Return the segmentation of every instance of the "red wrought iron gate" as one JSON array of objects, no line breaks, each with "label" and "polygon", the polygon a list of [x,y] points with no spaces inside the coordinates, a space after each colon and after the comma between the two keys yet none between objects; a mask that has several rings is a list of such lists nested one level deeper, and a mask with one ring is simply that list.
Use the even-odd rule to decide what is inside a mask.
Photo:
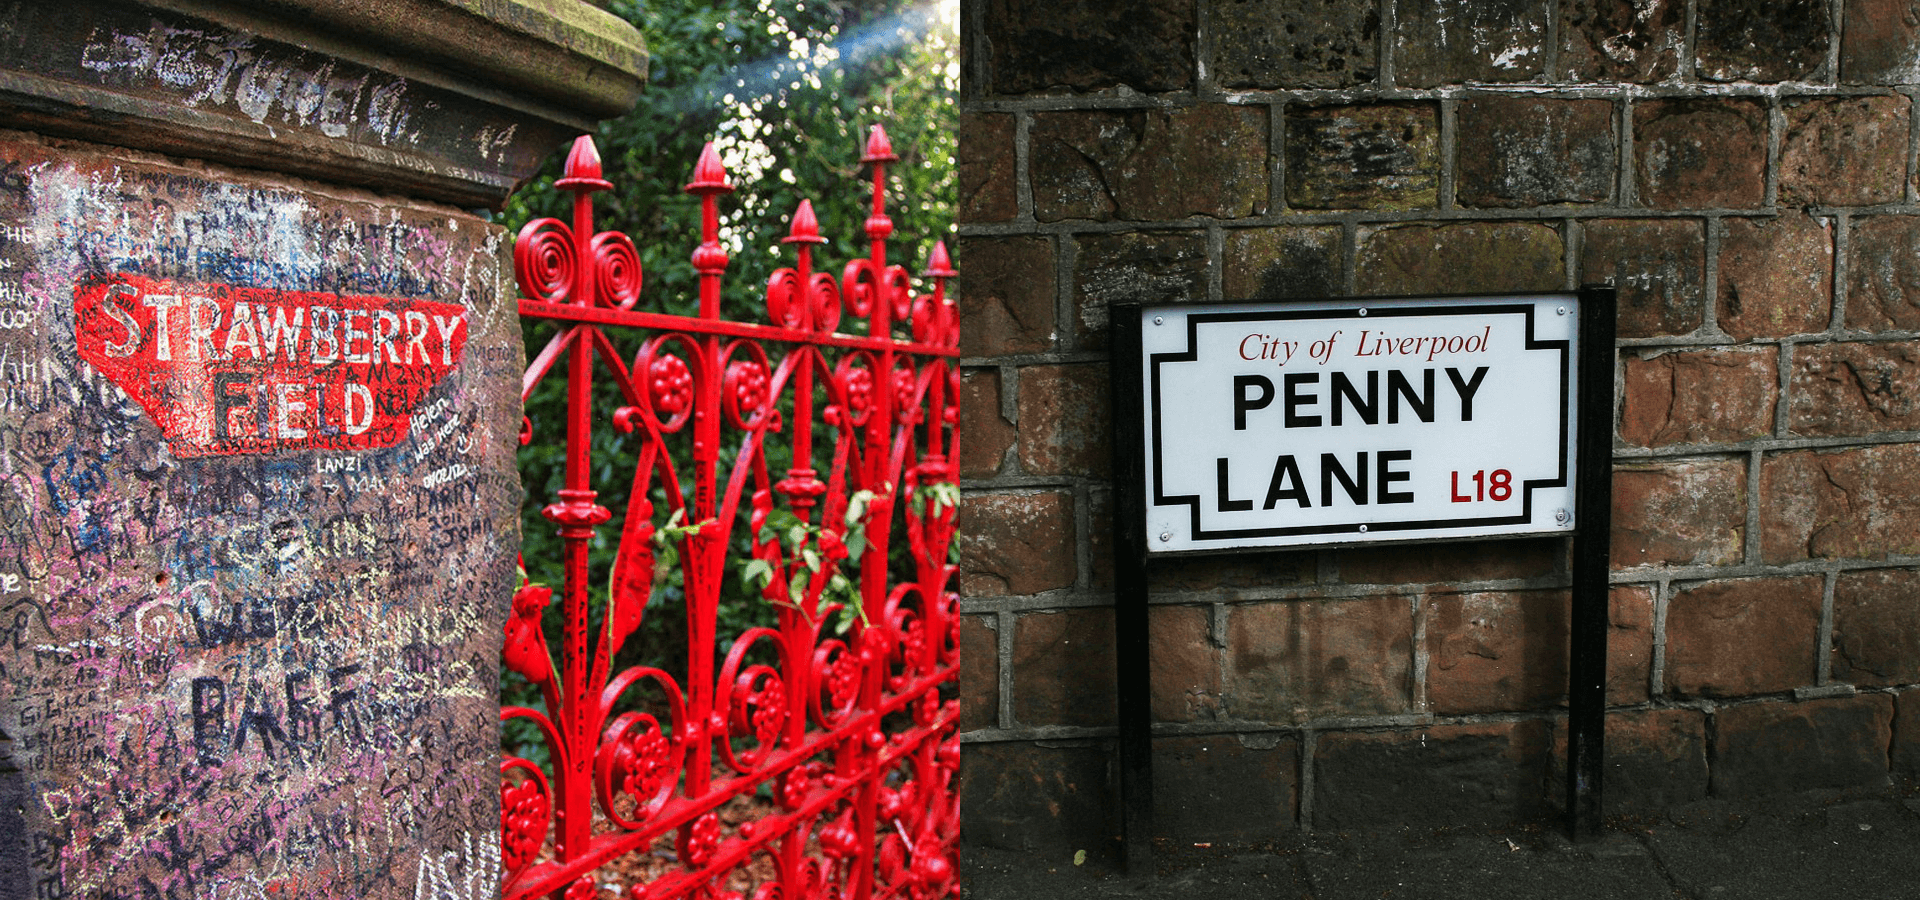
[{"label": "red wrought iron gate", "polygon": [[[556,186],[574,194],[573,223],[541,218],[522,227],[514,247],[521,316],[555,322],[559,331],[525,370],[523,399],[550,375],[564,376],[567,390],[565,485],[542,514],[557,526],[566,557],[557,662],[541,627],[552,589],[527,583],[516,594],[506,633],[505,666],[538,685],[545,707],[504,706],[502,718],[536,723],[550,761],[502,760],[503,897],[605,897],[603,864],[671,841],[671,868],[639,883],[615,886],[626,898],[840,898],[957,896],[958,622],[949,549],[954,533],[958,423],[957,317],[944,292],[952,270],[940,245],[926,270],[932,293],[916,297],[905,269],[888,264],[884,166],[897,158],[876,126],[861,157],[873,174],[869,256],[848,262],[839,278],[813,269],[819,230],[809,203],[801,202],[787,238],[798,258],[767,284],[764,322],[728,321],[719,310],[727,253],[718,236],[717,196],[733,189],[710,144],[685,189],[703,202],[703,241],[692,255],[700,279],[698,316],[675,316],[642,309],[640,259],[626,234],[594,231],[591,193],[609,188],[590,138],[577,140]],[[670,569],[683,584],[687,635],[683,668],[613,666]],[[723,579],[740,578],[776,611],[775,624],[728,636],[715,633]],[[611,426],[639,444],[630,483],[594,484],[593,430]],[[589,546],[602,528],[618,531],[619,550],[602,601],[590,601]],[[600,490],[628,490],[623,522],[597,500]],[[721,811],[762,796],[756,817],[729,825]],[[595,379],[611,379],[619,400],[596,408]],[[736,891],[745,869],[761,875],[759,885]]]}]

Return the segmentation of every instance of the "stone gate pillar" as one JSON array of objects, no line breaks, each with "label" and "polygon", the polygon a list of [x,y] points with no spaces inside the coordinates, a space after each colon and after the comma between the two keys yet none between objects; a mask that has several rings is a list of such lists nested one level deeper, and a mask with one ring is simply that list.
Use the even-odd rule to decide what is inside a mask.
[{"label": "stone gate pillar", "polygon": [[517,553],[520,344],[506,233],[486,215],[564,139],[633,104],[646,67],[639,34],[609,14],[577,0],[103,0],[69,4],[0,0],[0,898],[494,897],[498,870],[497,661]]}]

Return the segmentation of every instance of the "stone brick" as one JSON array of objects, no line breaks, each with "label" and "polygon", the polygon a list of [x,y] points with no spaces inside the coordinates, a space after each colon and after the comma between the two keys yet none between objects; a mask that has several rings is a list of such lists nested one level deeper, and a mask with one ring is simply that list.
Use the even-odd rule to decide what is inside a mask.
[{"label": "stone brick", "polygon": [[1015,620],[1010,665],[1012,669],[1012,709],[1016,724],[1024,726],[1054,725],[1107,726],[1115,723],[1113,611],[1105,607],[1023,614]]},{"label": "stone brick", "polygon": [[1526,721],[1460,725],[1438,725],[1413,731],[1382,733],[1333,733],[1320,736],[1314,759],[1314,798],[1312,826],[1317,829],[1383,829],[1391,827],[1439,827],[1472,824],[1515,824],[1534,820],[1546,811],[1546,771],[1550,738],[1544,721]]},{"label": "stone brick", "polygon": [[988,223],[1009,221],[1017,217],[1015,134],[1014,116],[1004,113],[962,113],[959,118],[957,169],[959,201],[956,211],[956,219],[962,223]]},{"label": "stone brick", "polygon": [[1223,0],[1212,4],[1209,27],[1214,46],[1203,71],[1213,84],[1228,88],[1343,88],[1371,83],[1378,74],[1379,15],[1374,3],[1349,0],[1296,0],[1280,3],[1263,0]]},{"label": "stone brick", "polygon": [[1766,563],[1787,562],[1808,558],[1879,558],[1920,553],[1920,506],[1912,499],[1920,494],[1920,445],[1892,444],[1835,451],[1805,451],[1771,454],[1764,460],[1761,472],[1761,549]]},{"label": "stone brick", "polygon": [[1834,599],[1833,642],[1830,664],[1833,679],[1863,686],[1890,686],[1920,682],[1920,592],[1920,572],[1907,568],[1844,573],[1836,581]]},{"label": "stone brick", "polygon": [[1896,85],[1920,81],[1920,18],[1915,15],[1911,0],[1847,0],[1844,13],[1844,25],[1840,50],[1840,73],[1843,83]]},{"label": "stone brick", "polygon": [[1112,517],[1112,490],[1107,486],[1097,483],[1089,487],[1087,497],[1089,530],[1088,543],[1091,588],[1105,591],[1113,589],[1113,564],[1114,532]]},{"label": "stone brick", "polygon": [[1910,340],[1889,342],[1857,342],[1796,345],[1789,385],[1789,429],[1800,435],[1856,435],[1920,429],[1920,351],[1920,344]]},{"label": "stone brick", "polygon": [[1076,575],[1073,497],[1065,492],[1042,491],[1030,493],[970,493],[964,497],[959,513],[960,579],[962,592],[969,596],[1025,595],[1072,586]]},{"label": "stone brick", "polygon": [[1559,72],[1555,80],[1583,82],[1620,82],[1646,84],[1662,81],[1677,74],[1686,31],[1686,1],[1677,0],[1561,0],[1561,11]]},{"label": "stone brick", "polygon": [[1529,222],[1484,223],[1468,222],[1443,225],[1403,225],[1361,231],[1356,277],[1359,294],[1416,294],[1460,292],[1546,291],[1564,289],[1565,263],[1560,232],[1549,224]]},{"label": "stone brick", "polygon": [[1432,103],[1323,106],[1290,106],[1286,112],[1285,161],[1286,201],[1295,209],[1412,209],[1436,207],[1440,161],[1438,111]]},{"label": "stone brick", "polygon": [[1023,472],[1032,475],[1086,475],[1105,478],[1110,468],[1111,442],[1107,371],[1105,364],[1081,364],[1060,366],[1031,366],[1020,369],[1018,400],[1019,456]]},{"label": "stone brick", "polygon": [[997,726],[999,718],[999,664],[997,634],[991,626],[992,617],[962,616],[961,621],[961,674],[959,688],[960,710],[960,730],[964,732]]},{"label": "stone brick", "polygon": [[1076,347],[1090,349],[1105,346],[1109,305],[1122,301],[1155,302],[1201,301],[1205,299],[1208,263],[1205,234],[1198,231],[1138,232],[1082,235],[1074,269],[1073,301],[1076,319],[1073,323]]},{"label": "stone brick", "polygon": [[1341,581],[1350,584],[1428,584],[1545,577],[1558,571],[1566,542],[1559,537],[1528,540],[1512,539],[1454,543],[1418,543],[1389,547],[1362,547],[1339,551],[1338,564]]},{"label": "stone brick", "polygon": [[964,438],[961,443],[960,464],[962,478],[989,478],[999,473],[1008,449],[1013,445],[1016,433],[1013,423],[1007,421],[1001,411],[1001,382],[999,370],[990,368],[970,368],[963,371],[960,403]]},{"label": "stone brick", "polygon": [[1846,324],[1848,328],[1868,331],[1920,329],[1920,256],[1912,249],[1920,244],[1920,216],[1877,216],[1853,220],[1850,224]]},{"label": "stone brick", "polygon": [[1281,227],[1234,229],[1225,232],[1224,259],[1222,278],[1224,299],[1280,299],[1325,297],[1339,294],[1342,288],[1341,231],[1337,226],[1320,227]]},{"label": "stone brick", "polygon": [[1617,336],[1627,338],[1689,334],[1704,322],[1705,231],[1703,221],[1690,219],[1615,219],[1584,222],[1579,283],[1612,283],[1617,293]]},{"label": "stone brick", "polygon": [[1700,583],[1676,591],[1669,601],[1666,625],[1665,689],[1686,696],[1731,697],[1786,691],[1815,682],[1824,579],[1819,575],[1798,577],[1733,579]]},{"label": "stone brick", "polygon": [[1608,100],[1564,99],[1534,95],[1486,94],[1466,96],[1457,107],[1456,198],[1461,205],[1472,207],[1514,207],[1600,202],[1610,199],[1614,183],[1616,140],[1613,125],[1613,104]]},{"label": "stone brick", "polygon": [[1228,595],[1244,590],[1257,590],[1288,585],[1314,583],[1317,574],[1316,557],[1312,551],[1282,551],[1278,552],[1255,552],[1172,558],[1154,561],[1153,577],[1156,590],[1193,592],[1205,591]]},{"label": "stone brick", "polygon": [[1908,776],[1920,776],[1920,689],[1911,689],[1898,693],[1897,698],[1891,759],[1892,769]]},{"label": "stone brick", "polygon": [[1731,443],[1772,434],[1778,394],[1777,348],[1769,347],[1717,347],[1666,352],[1652,351],[1646,356],[1629,356],[1624,359],[1623,396],[1619,435],[1623,441],[1637,446],[1658,447],[1680,444]]},{"label": "stone brick", "polygon": [[1654,614],[1653,590],[1648,586],[1615,586],[1609,590],[1609,628],[1607,643],[1606,699],[1609,704],[1622,705],[1641,703],[1648,699],[1649,690]]},{"label": "stone brick", "polygon": [[[1606,715],[1603,790],[1606,813],[1662,813],[1672,807],[1705,799],[1710,788],[1704,713],[1697,710],[1679,708],[1614,711]],[[1555,719],[1550,786],[1563,786],[1567,739],[1566,720]],[[1563,808],[1564,791],[1549,795]]]},{"label": "stone brick", "polygon": [[1779,202],[1783,205],[1806,206],[1817,205],[1854,206],[1899,202],[1904,196],[1910,101],[1900,96],[1834,97],[1811,99],[1786,106],[1786,131],[1780,158]]},{"label": "stone brick", "polygon": [[961,757],[962,827],[967,845],[1059,854],[1107,846],[1119,827],[1118,787],[1111,745],[1106,742],[1080,741],[963,743]]},{"label": "stone brick", "polygon": [[1615,466],[1612,517],[1611,561],[1616,568],[1650,565],[1723,565],[1739,561],[1743,552],[1746,516],[1746,469],[1744,458],[1713,458],[1640,462]]},{"label": "stone brick", "polygon": [[966,273],[960,276],[961,352],[968,357],[1043,352],[1051,348],[1056,326],[1057,282],[1052,241],[1044,237],[962,237],[956,244]]},{"label": "stone brick", "polygon": [[1826,330],[1831,320],[1832,233],[1829,224],[1798,213],[1767,219],[1727,219],[1719,260],[1718,322],[1722,330],[1737,338],[1780,337]]},{"label": "stone brick", "polygon": [[1642,203],[1653,208],[1752,208],[1763,204],[1767,153],[1767,111],[1762,103],[1741,99],[1674,99],[1635,103],[1633,111],[1637,196]]},{"label": "stone brick", "polygon": [[1046,223],[1071,219],[1143,221],[1179,220],[1192,216],[1235,218],[1262,213],[1266,210],[1269,181],[1267,108],[1262,106],[1205,104],[1173,109],[1037,112],[1029,135],[1031,180],[1035,218]]},{"label": "stone brick", "polygon": [[1176,722],[1212,721],[1221,717],[1221,670],[1220,651],[1211,638],[1211,609],[1206,606],[1152,606],[1149,611],[1149,649],[1152,678],[1152,710],[1155,721]]},{"label": "stone brick", "polygon": [[1224,734],[1201,736],[1161,737],[1153,740],[1154,836],[1181,842],[1249,842],[1275,839],[1296,828],[1299,746],[1298,738]]},{"label": "stone brick", "polygon": [[1427,87],[1460,82],[1517,82],[1530,80],[1544,71],[1548,31],[1547,0],[1389,0],[1395,3],[1394,59],[1396,84],[1405,87]]},{"label": "stone brick", "polygon": [[1026,94],[1052,89],[1084,91],[1126,86],[1143,93],[1191,89],[1195,62],[1196,17],[1193,0],[988,0],[983,16],[989,72],[983,87],[989,94]]},{"label": "stone brick", "polygon": [[1712,772],[1712,791],[1715,796],[1740,799],[1821,789],[1876,788],[1886,785],[1889,765],[1888,750],[1892,736],[1893,698],[1882,693],[1792,703],[1778,702],[1746,704],[1724,708],[1715,716],[1716,736]]},{"label": "stone brick", "polygon": [[1698,0],[1696,34],[1696,74],[1709,81],[1741,81],[1769,83],[1813,80],[1823,69],[1829,43],[1831,15],[1828,0]]},{"label": "stone brick", "polygon": [[1424,601],[1428,657],[1427,700],[1431,711],[1440,714],[1499,712],[1541,709],[1567,693],[1568,595],[1563,591],[1526,592],[1488,592],[1431,596]]},{"label": "stone brick", "polygon": [[1303,722],[1315,717],[1405,713],[1410,703],[1412,618],[1410,602],[1405,597],[1375,597],[1357,599],[1288,601],[1234,605],[1229,616],[1226,677],[1223,704],[1229,717],[1274,722]]}]

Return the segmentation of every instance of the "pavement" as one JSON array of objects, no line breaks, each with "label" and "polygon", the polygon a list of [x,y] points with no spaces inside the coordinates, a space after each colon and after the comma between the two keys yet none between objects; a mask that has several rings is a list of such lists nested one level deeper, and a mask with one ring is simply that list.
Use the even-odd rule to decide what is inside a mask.
[{"label": "pavement", "polygon": [[1571,843],[1558,823],[1499,828],[1398,829],[1373,832],[1300,832],[1274,842],[1253,845],[1157,843],[1152,877],[1124,874],[1115,858],[1095,856],[1076,865],[1073,852],[1037,853],[963,845],[962,883],[965,900],[1077,900],[1158,898],[1256,900],[1518,900],[1522,898],[1747,900],[1920,900],[1920,797],[1910,791],[1812,794],[1737,803],[1710,799],[1649,816],[1609,818],[1605,832],[1588,842]]}]

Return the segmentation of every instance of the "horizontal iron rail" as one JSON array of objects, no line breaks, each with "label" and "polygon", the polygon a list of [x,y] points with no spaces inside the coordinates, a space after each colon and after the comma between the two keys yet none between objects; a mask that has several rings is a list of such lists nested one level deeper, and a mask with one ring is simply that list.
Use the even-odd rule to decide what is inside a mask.
[{"label": "horizontal iron rail", "polygon": [[700,318],[605,307],[522,300],[519,307],[521,317],[573,323],[620,326],[693,334],[705,334],[876,351],[885,349],[917,355],[959,358],[959,348],[887,338],[834,333],[824,333],[764,324]]}]

